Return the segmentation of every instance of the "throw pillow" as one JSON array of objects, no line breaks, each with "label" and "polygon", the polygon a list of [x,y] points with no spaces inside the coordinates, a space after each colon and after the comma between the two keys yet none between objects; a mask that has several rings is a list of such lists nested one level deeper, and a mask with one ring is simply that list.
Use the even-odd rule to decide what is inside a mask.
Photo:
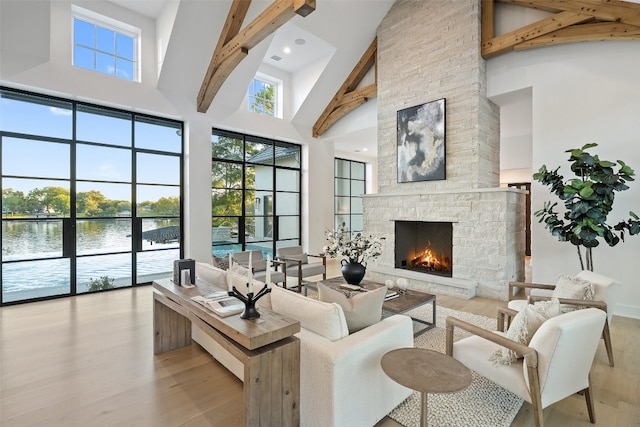
[{"label": "throw pillow", "polygon": [[592,300],[595,292],[593,283],[586,280],[578,279],[562,273],[558,278],[552,297],[555,298],[578,299],[585,300]]},{"label": "throw pillow", "polygon": [[342,308],[337,304],[318,301],[274,285],[271,294],[271,306],[274,311],[281,314],[295,319],[299,321],[302,328],[306,329],[332,341],[338,340],[349,335],[347,326]]},{"label": "throw pillow", "polygon": [[218,257],[214,255],[212,255],[212,265],[216,267],[221,269],[226,270],[229,268],[229,261],[228,257]]},{"label": "throw pillow", "polygon": [[[514,317],[506,334],[505,337],[513,341],[526,345],[528,345],[532,337],[545,320],[560,314],[560,305],[558,299],[552,298],[551,300],[545,301],[540,301],[526,306]],[[509,365],[515,362],[522,356],[512,350],[505,347],[501,347],[489,356],[489,360],[496,364],[500,364]]]},{"label": "throw pillow", "polygon": [[382,307],[387,291],[387,287],[381,287],[354,295],[348,298],[343,293],[333,289],[321,283],[318,283],[318,298],[320,301],[337,303],[341,306],[344,313],[349,333],[353,333],[365,328],[380,321],[382,313]]}]

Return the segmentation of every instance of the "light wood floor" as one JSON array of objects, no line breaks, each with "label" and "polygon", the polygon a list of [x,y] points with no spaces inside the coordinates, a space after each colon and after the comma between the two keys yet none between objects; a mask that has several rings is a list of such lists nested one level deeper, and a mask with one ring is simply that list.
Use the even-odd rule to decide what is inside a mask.
[{"label": "light wood floor", "polygon": [[[0,423],[3,427],[44,426],[48,427],[133,426],[241,426],[242,414],[237,402],[241,400],[242,384],[225,370],[197,345],[156,356],[152,352],[152,288],[148,286],[0,308]],[[592,375],[596,406],[597,426],[640,426],[640,320],[614,317],[611,327],[616,367],[608,367],[604,345],[600,345],[594,363]],[[590,426],[583,397],[572,396],[544,410],[546,426]],[[499,302],[481,298],[466,300],[438,295],[438,305],[492,317]],[[512,426],[533,426],[529,405],[525,403]],[[385,418],[376,427],[399,426],[393,421]]]}]

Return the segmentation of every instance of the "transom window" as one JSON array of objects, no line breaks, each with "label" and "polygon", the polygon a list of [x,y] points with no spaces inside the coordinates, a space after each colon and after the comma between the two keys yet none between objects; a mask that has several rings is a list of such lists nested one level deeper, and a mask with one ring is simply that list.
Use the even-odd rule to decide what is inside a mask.
[{"label": "transom window", "polygon": [[138,43],[141,30],[131,26],[97,14],[87,10],[73,6],[73,65],[79,67],[118,77],[126,80],[139,81]]},{"label": "transom window", "polygon": [[282,86],[281,82],[259,73],[255,77],[250,84],[248,92],[248,111],[275,117],[282,118],[280,101],[281,97],[279,93]]}]

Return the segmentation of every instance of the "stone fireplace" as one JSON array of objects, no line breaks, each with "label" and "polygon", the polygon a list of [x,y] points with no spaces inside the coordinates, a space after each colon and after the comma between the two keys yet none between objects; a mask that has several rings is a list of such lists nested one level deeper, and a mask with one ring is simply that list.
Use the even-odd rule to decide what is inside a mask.
[{"label": "stone fireplace", "polygon": [[448,277],[452,276],[452,223],[446,222],[402,221],[395,221],[395,267],[410,270]]},{"label": "stone fireplace", "polygon": [[[378,192],[364,197],[364,231],[385,238],[382,255],[367,266],[367,279],[382,281],[406,277],[411,288],[468,298],[476,295],[506,300],[509,281],[524,280],[525,224],[525,191],[499,187],[500,157],[499,108],[486,98],[486,62],[480,55],[480,0],[445,2],[438,0],[397,0],[379,26],[377,62],[378,85],[377,96],[378,126]],[[446,180],[399,183],[397,172],[397,111],[442,98],[446,100],[445,146],[446,164]],[[399,247],[414,247],[412,232],[397,231],[396,224],[405,223],[448,223],[451,231],[451,255],[451,271],[446,275],[427,270],[433,268],[405,268],[412,254],[398,256]]]}]

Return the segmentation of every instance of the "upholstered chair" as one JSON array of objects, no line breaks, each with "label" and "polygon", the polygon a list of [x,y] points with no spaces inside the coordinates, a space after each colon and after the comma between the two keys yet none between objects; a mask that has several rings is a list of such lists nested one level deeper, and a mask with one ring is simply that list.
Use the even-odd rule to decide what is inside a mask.
[{"label": "upholstered chair", "polygon": [[[251,266],[255,281],[266,282],[267,259],[263,259],[262,251],[258,250],[252,250],[248,251],[237,252],[232,254],[233,261],[244,267],[249,268],[249,257],[251,254]],[[284,273],[276,270],[280,267],[282,269],[286,268],[286,263],[276,260],[271,260],[272,265],[271,266],[270,281],[275,284],[286,283],[286,277]]]},{"label": "upholstered chair", "polygon": [[[323,255],[315,255],[304,253],[302,246],[291,246],[278,249],[278,259],[286,263],[286,276],[297,278],[296,292],[302,292],[303,286],[303,279],[312,276],[322,275],[324,281],[326,278],[326,257]],[[321,262],[309,262],[310,257],[321,259]]]},{"label": "upholstered chair", "polygon": [[[449,316],[446,321],[446,352],[469,368],[515,394],[532,405],[535,425],[541,427],[544,423],[542,410],[550,405],[578,392],[584,393],[590,421],[595,424],[595,416],[593,398],[590,387],[590,371],[607,313],[593,307],[561,314],[544,321],[534,333],[527,345],[506,338],[503,333],[489,331]],[[507,347],[522,356],[511,364],[496,364],[490,357],[500,347]],[[472,333],[472,336],[453,342],[454,328],[460,328]]]},{"label": "upholstered chair", "polygon": [[[614,367],[614,358],[609,325],[611,321],[616,302],[616,297],[621,285],[618,281],[609,277],[587,270],[583,270],[576,275],[575,279],[587,281],[593,283],[595,292],[592,300],[564,298],[559,298],[561,303],[578,307],[592,307],[601,309],[607,313],[607,319],[604,326],[602,335],[607,353],[610,366]],[[556,284],[539,284],[520,282],[511,282],[509,285],[509,297],[508,308],[519,311],[530,302],[532,302],[553,297],[556,290]]]}]

